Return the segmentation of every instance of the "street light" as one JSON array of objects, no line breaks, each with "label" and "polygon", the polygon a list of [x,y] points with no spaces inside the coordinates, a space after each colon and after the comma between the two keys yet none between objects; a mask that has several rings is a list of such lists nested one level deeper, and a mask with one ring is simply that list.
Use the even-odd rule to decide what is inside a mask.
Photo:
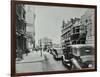
[{"label": "street light", "polygon": [[40,47],[41,55],[40,55],[42,58],[42,42],[40,38]]}]

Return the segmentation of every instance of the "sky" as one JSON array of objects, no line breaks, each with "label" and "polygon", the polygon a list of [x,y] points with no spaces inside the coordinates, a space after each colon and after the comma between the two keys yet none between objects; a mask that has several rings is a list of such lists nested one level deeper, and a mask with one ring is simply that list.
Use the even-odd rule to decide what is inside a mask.
[{"label": "sky", "polygon": [[36,17],[35,22],[35,38],[36,42],[41,38],[47,37],[51,39],[52,39],[53,43],[60,44],[61,35],[61,31],[62,21],[65,20],[67,21],[71,19],[69,18],[79,17],[79,18],[89,9],[83,8],[78,8],[66,7],[62,7],[48,6],[38,6],[34,5],[36,6],[32,5],[35,7],[35,13]]}]

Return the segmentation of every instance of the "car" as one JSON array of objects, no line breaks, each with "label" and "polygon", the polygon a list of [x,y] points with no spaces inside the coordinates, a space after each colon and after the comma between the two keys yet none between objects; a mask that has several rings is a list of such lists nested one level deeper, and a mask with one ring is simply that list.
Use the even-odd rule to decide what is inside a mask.
[{"label": "car", "polygon": [[55,60],[62,60],[63,51],[62,48],[54,48],[54,55],[53,55]]},{"label": "car", "polygon": [[94,53],[94,45],[90,44],[77,44],[75,45],[68,45],[65,50],[64,53],[63,57],[62,58],[62,63],[70,70],[75,69],[90,68],[94,68],[95,64],[94,66],[95,62],[94,64],[95,60]]}]

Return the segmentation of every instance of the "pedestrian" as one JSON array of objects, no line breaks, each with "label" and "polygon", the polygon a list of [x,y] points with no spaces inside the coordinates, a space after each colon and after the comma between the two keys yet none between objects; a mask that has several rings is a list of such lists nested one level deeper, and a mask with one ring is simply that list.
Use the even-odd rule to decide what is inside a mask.
[{"label": "pedestrian", "polygon": [[29,50],[27,49],[25,49],[25,53],[27,57],[28,56]]},{"label": "pedestrian", "polygon": [[18,56],[22,61],[23,57],[23,53],[22,49],[18,49]]},{"label": "pedestrian", "polygon": [[16,58],[18,58],[18,49],[16,49]]}]

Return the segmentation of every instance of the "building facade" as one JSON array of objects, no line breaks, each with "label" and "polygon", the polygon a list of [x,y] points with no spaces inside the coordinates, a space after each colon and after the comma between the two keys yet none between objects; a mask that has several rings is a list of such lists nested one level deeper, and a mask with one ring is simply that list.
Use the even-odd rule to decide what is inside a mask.
[{"label": "building facade", "polygon": [[95,26],[94,22],[96,21],[94,21],[95,17],[94,18],[95,13],[94,15],[94,9],[89,9],[91,10],[87,10],[84,15],[81,16],[81,24],[84,25],[85,29],[87,33],[86,34],[86,44],[94,44],[94,40],[95,36],[94,37],[95,31],[94,32],[95,29],[94,24]]},{"label": "building facade", "polygon": [[70,35],[71,37],[71,28],[73,24],[71,21],[68,21],[67,24],[64,20],[63,23],[61,34],[62,33],[61,37],[61,41],[62,47],[66,47],[64,46],[69,45],[71,44],[71,40],[70,42],[71,38]]},{"label": "building facade", "polygon": [[43,50],[46,50],[47,48],[51,48],[53,43],[52,44],[52,40],[48,38],[44,37],[46,38],[40,38],[42,39],[38,40],[39,48]]},{"label": "building facade", "polygon": [[70,39],[71,43],[72,44],[85,44],[86,38],[86,31],[85,33],[84,25],[81,24],[80,19],[81,18],[77,18],[73,19],[73,25],[71,27],[71,41]]},{"label": "building facade", "polygon": [[84,28],[84,25],[81,24],[80,19],[81,18],[71,18],[73,19],[69,19],[71,20],[66,23],[67,22],[63,21],[62,32],[61,39],[62,37],[62,47],[66,47],[67,45],[76,44],[85,44],[86,38],[86,32]]},{"label": "building facade", "polygon": [[26,28],[25,15],[26,11],[25,13],[24,5],[22,4],[17,4],[16,7],[16,50],[21,50],[23,54],[24,52],[24,51],[26,48]]},{"label": "building facade", "polygon": [[62,29],[61,33],[62,32],[61,38],[62,42],[62,47],[72,44],[94,44],[95,40],[94,41],[95,36],[93,35],[95,34],[94,31],[95,33],[94,29],[95,31],[94,24],[95,20],[94,22],[94,14],[95,16],[94,11],[93,9],[90,9],[88,10],[83,14],[85,15],[83,15],[79,18],[73,18],[69,21],[66,23],[67,22],[63,21]]},{"label": "building facade", "polygon": [[25,16],[26,20],[25,18],[26,22],[26,33],[28,38],[27,39],[27,49],[31,51],[35,49],[35,16],[36,18],[35,13],[35,9],[33,5],[25,5],[25,9],[26,13]]}]

